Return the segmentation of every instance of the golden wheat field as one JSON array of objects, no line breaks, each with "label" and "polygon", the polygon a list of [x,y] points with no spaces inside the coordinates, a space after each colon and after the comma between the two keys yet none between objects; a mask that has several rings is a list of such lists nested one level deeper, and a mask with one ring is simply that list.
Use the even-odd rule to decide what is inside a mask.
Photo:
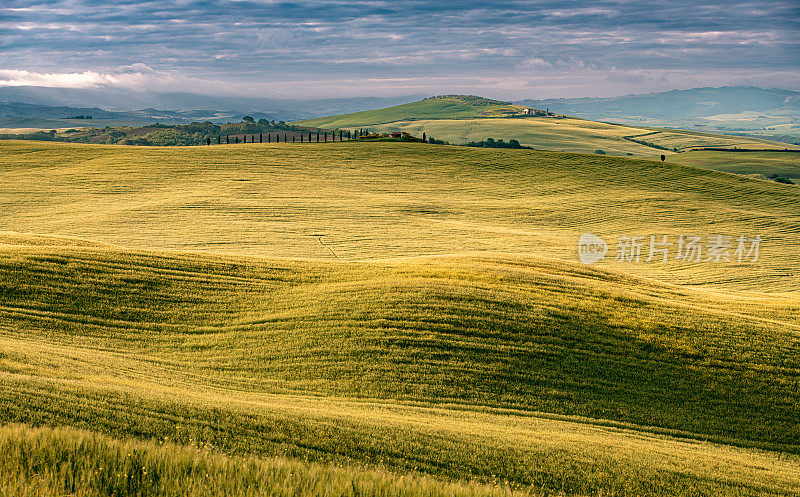
[{"label": "golden wheat field", "polygon": [[[594,155],[389,143],[286,144],[159,148],[0,141],[0,421],[0,493],[19,495],[800,495],[800,275],[800,189],[672,163]],[[644,240],[729,237],[729,260],[617,260],[612,254],[621,236]],[[578,239],[590,232],[609,242],[610,256],[591,266],[578,261]],[[736,259],[735,239],[763,239],[759,258]]]}]

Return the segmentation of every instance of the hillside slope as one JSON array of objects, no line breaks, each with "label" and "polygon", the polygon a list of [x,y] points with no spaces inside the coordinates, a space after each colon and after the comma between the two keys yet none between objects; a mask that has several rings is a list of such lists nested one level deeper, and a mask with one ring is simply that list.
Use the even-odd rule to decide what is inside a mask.
[{"label": "hillside slope", "polygon": [[[15,245],[1,250],[0,375],[5,386],[0,395],[2,420],[87,427],[109,433],[208,443],[224,451],[245,454],[302,456],[324,461],[379,462],[397,470],[419,469],[442,477],[491,479],[577,493],[633,489],[638,494],[712,492],[735,488],[788,491],[797,472],[790,461],[745,449],[749,446],[798,452],[796,379],[800,346],[797,300],[778,296],[729,311],[736,298],[713,292],[695,292],[568,263],[527,257],[482,256],[368,263],[238,259],[208,256],[128,252],[106,248]],[[642,455],[654,451],[662,453],[642,465]],[[725,463],[707,464],[726,450]],[[748,469],[753,458],[762,462],[758,469]],[[694,439],[711,440],[718,444],[697,444]],[[669,466],[672,476],[658,478]]]},{"label": "hillside slope", "polygon": [[480,251],[529,254],[575,261],[579,235],[588,232],[601,236],[614,248],[618,236],[669,236],[674,244],[681,235],[765,238],[758,264],[661,262],[616,261],[612,254],[598,265],[674,283],[760,291],[795,291],[800,289],[800,276],[792,270],[800,240],[800,190],[792,186],[773,184],[668,163],[598,156],[522,150],[500,150],[393,143],[265,144],[171,148],[109,146],[0,141],[2,181],[0,185],[0,222],[5,230],[83,238],[127,247],[268,256],[357,260]]}]

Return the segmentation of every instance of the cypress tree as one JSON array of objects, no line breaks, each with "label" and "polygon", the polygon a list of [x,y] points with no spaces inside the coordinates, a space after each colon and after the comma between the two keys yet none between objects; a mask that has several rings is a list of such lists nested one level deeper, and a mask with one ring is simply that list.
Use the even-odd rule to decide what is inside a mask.
[{"label": "cypress tree", "polygon": [[230,139],[229,135],[226,135],[226,143],[229,144],[230,144]]},{"label": "cypress tree", "polygon": [[267,135],[267,143],[271,143],[271,135],[269,132]]},{"label": "cypress tree", "polygon": [[221,142],[221,135],[218,135],[217,143],[220,144]]},{"label": "cypress tree", "polygon": [[327,142],[327,132],[324,132],[324,142]]},{"label": "cypress tree", "polygon": [[288,138],[287,134],[284,134],[284,143],[288,143]]},{"label": "cypress tree", "polygon": [[423,132],[422,139],[423,142],[426,142],[426,133]]},{"label": "cypress tree", "polygon": [[263,143],[263,133],[260,133],[259,136],[259,143]]},{"label": "cypress tree", "polygon": [[316,142],[319,143],[320,141],[320,135],[318,131],[316,134]]},{"label": "cypress tree", "polygon": [[210,145],[211,144],[211,140],[210,137],[207,137],[206,141],[207,143],[207,145]]}]

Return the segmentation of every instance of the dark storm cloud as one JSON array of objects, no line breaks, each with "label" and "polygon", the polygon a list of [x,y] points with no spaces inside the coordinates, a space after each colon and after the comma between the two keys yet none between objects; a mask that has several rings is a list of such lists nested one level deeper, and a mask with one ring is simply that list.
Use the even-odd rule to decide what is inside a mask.
[{"label": "dark storm cloud", "polygon": [[614,89],[656,89],[685,83],[760,82],[764,80],[790,86],[797,80],[800,51],[800,7],[793,1],[712,3],[682,2],[449,2],[437,1],[385,2],[280,2],[236,1],[126,2],[119,4],[87,0],[29,2],[6,0],[0,11],[0,72],[0,82],[33,79],[69,84],[68,72],[83,84],[142,84],[215,86],[209,80],[227,82],[231,89],[284,92],[301,91],[336,93],[327,84],[352,91],[390,92],[493,88],[503,95],[546,96],[560,93],[591,93],[614,93]]}]

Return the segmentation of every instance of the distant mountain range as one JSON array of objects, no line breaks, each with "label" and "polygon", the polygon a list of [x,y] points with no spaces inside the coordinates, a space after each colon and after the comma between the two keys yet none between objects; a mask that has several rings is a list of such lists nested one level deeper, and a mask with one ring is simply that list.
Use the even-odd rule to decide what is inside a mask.
[{"label": "distant mountain range", "polygon": [[523,100],[517,103],[593,120],[608,121],[643,126],[668,126],[724,132],[748,132],[766,136],[779,134],[800,135],[800,92],[778,89],[765,89],[754,87],[731,86],[716,88],[700,88],[606,98],[581,98],[534,100]]},{"label": "distant mountain range", "polygon": [[[402,104],[420,99],[420,95],[381,98],[375,97],[327,99],[277,99],[202,95],[191,93],[164,93],[148,91],[141,92],[115,88],[79,89],[21,86],[9,87],[0,87],[0,127],[8,127],[9,119],[48,120],[75,115],[90,114],[104,120],[176,123],[204,120],[223,122],[240,119],[244,114],[260,119],[291,121]],[[50,127],[58,122],[45,124],[39,127]]]}]

